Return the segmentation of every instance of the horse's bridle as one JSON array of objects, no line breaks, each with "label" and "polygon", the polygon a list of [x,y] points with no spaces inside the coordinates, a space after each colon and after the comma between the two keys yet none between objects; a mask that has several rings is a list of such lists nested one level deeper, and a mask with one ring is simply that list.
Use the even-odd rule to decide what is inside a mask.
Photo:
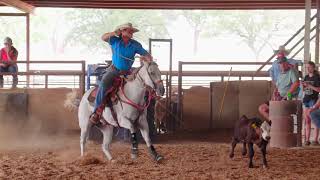
[{"label": "horse's bridle", "polygon": [[125,94],[123,89],[124,87],[125,86],[121,85],[121,90],[123,94],[126,99],[126,101],[120,99],[121,102],[128,104],[136,108],[139,112],[139,114],[145,110],[149,106],[152,99],[153,98],[156,96],[155,89],[157,86],[157,84],[162,83],[162,80],[160,80],[156,82],[154,82],[148,70],[150,66],[148,64],[147,71],[148,75],[152,82],[153,82],[154,88],[153,88],[146,84],[144,79],[143,79],[139,73],[141,69],[144,66],[139,67],[135,75],[137,75],[138,80],[142,82],[143,82],[144,86],[148,93],[148,97],[147,102],[143,105],[142,105],[135,103],[128,98]]},{"label": "horse's bridle", "polygon": [[148,85],[146,84],[144,79],[143,79],[139,73],[140,69],[144,66],[141,66],[137,72],[138,73],[136,73],[140,80],[141,81],[143,82],[145,87],[150,88],[154,90],[155,90],[155,89],[159,84],[163,83],[163,80],[159,79],[161,80],[156,81],[153,79],[148,70],[149,70],[150,66],[150,64],[148,64],[147,69],[147,73],[153,84],[154,88],[152,88]]}]

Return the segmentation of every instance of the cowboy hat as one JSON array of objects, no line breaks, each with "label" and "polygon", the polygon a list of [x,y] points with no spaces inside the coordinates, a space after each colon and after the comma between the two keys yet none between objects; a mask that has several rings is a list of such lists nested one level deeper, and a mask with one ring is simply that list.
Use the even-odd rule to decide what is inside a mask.
[{"label": "cowboy hat", "polygon": [[289,55],[291,50],[284,48],[286,47],[282,45],[278,47],[280,48],[278,50],[274,50],[275,55],[276,54],[280,53],[284,53],[285,55]]},{"label": "cowboy hat", "polygon": [[116,31],[119,30],[121,31],[125,29],[132,29],[133,30],[133,34],[134,33],[139,31],[137,28],[133,27],[132,23],[124,23],[126,24],[119,25],[116,29]]}]

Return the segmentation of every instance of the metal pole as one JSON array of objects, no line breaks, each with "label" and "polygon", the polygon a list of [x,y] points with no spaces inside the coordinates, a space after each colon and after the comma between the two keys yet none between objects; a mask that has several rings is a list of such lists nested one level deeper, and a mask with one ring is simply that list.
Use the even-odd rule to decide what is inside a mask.
[{"label": "metal pole", "polygon": [[[168,98],[169,98],[168,89],[168,83],[169,85],[168,80],[168,73],[166,73],[166,102],[165,100],[166,106],[165,104],[166,109],[167,109],[171,110]],[[169,115],[167,111],[166,112],[165,114],[166,120],[169,120]],[[170,129],[172,129],[171,126],[172,128],[171,124],[172,124],[171,118],[169,122],[167,125],[170,124]]]},{"label": "metal pole", "polygon": [[79,78],[80,78],[80,92],[82,96],[85,92],[85,78],[86,74],[85,67],[85,61],[82,61],[81,65],[82,63],[82,72]]},{"label": "metal pole", "polygon": [[210,82],[210,89],[209,93],[210,103],[210,116],[209,125],[209,129],[212,130],[213,126],[213,122],[212,124],[213,118],[213,112],[212,111],[213,101],[212,97],[213,95],[212,90],[213,92],[213,82]]},{"label": "metal pole", "polygon": [[[304,64],[308,64],[307,63],[310,58],[309,56],[310,50],[310,27],[311,23],[310,19],[311,13],[311,8],[312,0],[305,0],[305,27],[304,44]],[[303,70],[303,71],[305,75],[306,71],[304,67]]]},{"label": "metal pole", "polygon": [[[26,68],[26,72],[29,72],[30,68],[30,16],[28,13],[26,16],[26,61],[27,59]],[[26,78],[27,83],[27,87],[29,87],[30,81],[30,77],[31,76],[27,75],[27,80]]]},{"label": "metal pole", "polygon": [[[306,28],[305,25],[303,26],[290,38],[287,42],[283,44],[285,46],[289,44],[300,32],[302,32],[303,29]],[[268,63],[277,55],[274,53],[262,66],[258,68],[255,74],[256,74],[262,70],[265,65],[267,65],[267,63]],[[310,14],[309,17],[310,21],[311,21],[317,16],[315,15],[310,19]],[[309,29],[310,31],[310,27],[309,25]]]},{"label": "metal pole", "polygon": [[178,64],[178,102],[177,109],[180,122],[180,124],[183,120],[182,111],[182,68],[183,62],[179,61]]},{"label": "metal pole", "polygon": [[221,117],[223,110],[225,97],[226,95],[229,82],[232,70],[232,68],[231,66],[229,73],[227,82],[225,83],[225,87],[223,95],[221,102],[220,111],[219,112],[219,116],[218,120],[221,121]]},{"label": "metal pole", "polygon": [[169,99],[169,106],[171,111],[172,94],[172,39],[169,39],[170,47],[170,57],[169,62],[170,60],[169,65],[169,77],[168,81],[169,89],[169,97],[168,101]]},{"label": "metal pole", "polygon": [[[300,53],[302,50],[303,48],[304,50],[304,46],[303,46],[300,48],[299,49],[295,54],[291,56],[291,59],[294,59],[296,55]],[[311,41],[317,36],[315,35],[313,36],[312,37],[310,40]]]},{"label": "metal pole", "polygon": [[45,87],[47,90],[48,86],[48,75],[45,75]]}]

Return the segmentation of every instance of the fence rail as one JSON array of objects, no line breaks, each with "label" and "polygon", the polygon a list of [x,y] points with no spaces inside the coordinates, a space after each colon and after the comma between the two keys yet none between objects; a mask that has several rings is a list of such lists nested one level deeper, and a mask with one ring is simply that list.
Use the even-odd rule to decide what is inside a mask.
[{"label": "fence rail", "polygon": [[[81,93],[84,93],[85,89],[85,78],[86,74],[85,67],[85,61],[63,61],[61,60],[57,61],[53,61],[48,61],[18,61],[16,65],[29,63],[32,64],[53,64],[53,66],[50,66],[51,69],[58,68],[54,66],[62,65],[63,70],[59,69],[59,70],[38,69],[34,69],[27,71],[20,71],[16,73],[2,72],[1,71],[0,75],[6,76],[13,75],[24,76],[23,80],[19,80],[19,86],[23,85],[27,87],[38,85],[44,85],[45,88],[48,88],[50,84],[56,86],[60,85],[67,86],[79,87]],[[67,64],[79,65],[78,70],[69,69],[69,70],[65,69]],[[57,80],[57,77],[66,77],[62,80]],[[50,80],[51,76],[55,78],[55,80]],[[5,84],[9,83],[8,77]],[[33,82],[30,82],[30,76],[33,80]],[[39,78],[39,76],[42,77],[43,78]],[[19,67],[18,65],[18,69],[20,69]],[[75,68],[77,67],[72,67]]]}]

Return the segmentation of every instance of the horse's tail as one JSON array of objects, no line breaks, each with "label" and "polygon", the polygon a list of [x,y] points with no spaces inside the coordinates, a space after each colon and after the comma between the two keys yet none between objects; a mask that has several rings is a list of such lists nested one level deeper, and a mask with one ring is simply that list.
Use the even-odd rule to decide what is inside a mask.
[{"label": "horse's tail", "polygon": [[76,111],[78,109],[81,99],[79,98],[79,94],[77,90],[76,89],[72,89],[72,92],[68,92],[70,93],[66,94],[66,98],[64,102],[64,107],[68,109],[70,111]]}]

